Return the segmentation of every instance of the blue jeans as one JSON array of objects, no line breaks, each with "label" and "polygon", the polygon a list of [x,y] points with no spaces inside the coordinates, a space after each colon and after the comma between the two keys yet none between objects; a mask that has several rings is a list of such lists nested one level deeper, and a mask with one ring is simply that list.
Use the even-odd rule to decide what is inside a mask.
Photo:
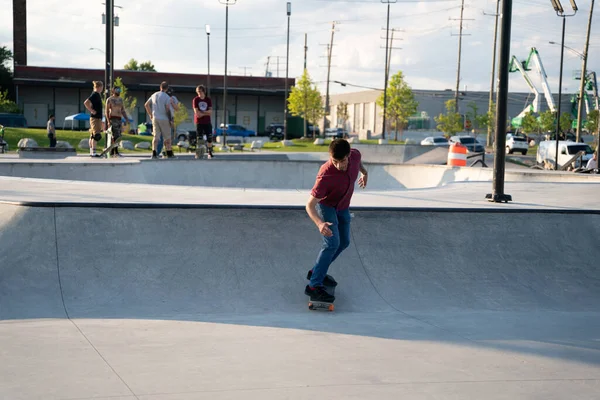
[{"label": "blue jeans", "polygon": [[320,216],[323,221],[333,223],[329,227],[333,235],[330,237],[322,236],[322,246],[314,267],[310,282],[311,287],[321,286],[330,266],[333,262],[350,243],[350,226],[351,218],[349,209],[341,210],[336,210],[335,208],[319,204],[317,204],[317,210]]}]

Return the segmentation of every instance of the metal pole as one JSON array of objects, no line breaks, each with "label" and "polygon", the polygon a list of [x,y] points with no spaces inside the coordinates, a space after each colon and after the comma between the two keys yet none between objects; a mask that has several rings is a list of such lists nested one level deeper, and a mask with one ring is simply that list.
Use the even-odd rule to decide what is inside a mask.
[{"label": "metal pole", "polygon": [[328,47],[328,67],[326,87],[326,97],[325,112],[323,118],[323,136],[325,133],[327,119],[327,116],[329,112],[330,106],[329,88],[330,84],[331,59],[332,57],[333,45],[335,29],[335,20],[332,24],[331,44]]},{"label": "metal pole", "polygon": [[227,104],[226,100],[227,96],[227,78],[228,44],[228,2],[226,5],[226,26],[225,49],[225,59],[224,82],[223,107],[223,143],[220,150],[227,150],[227,143],[226,139],[227,135]]},{"label": "metal pole", "polygon": [[[494,100],[494,92],[495,70],[496,63],[497,45],[497,37],[499,14],[499,10],[500,0],[497,0],[495,19],[494,39],[493,44],[492,70],[489,98],[488,114],[490,114],[492,111]],[[488,123],[488,128],[487,145],[489,146],[492,141],[492,129],[491,124]]]},{"label": "metal pole", "polygon": [[499,67],[499,89],[497,95],[497,102],[495,152],[493,178],[493,193],[485,195],[488,200],[494,202],[505,202],[512,201],[512,197],[504,192],[505,168],[505,154],[506,132],[509,74],[510,47],[511,33],[512,5],[512,0],[503,0]]},{"label": "metal pole", "polygon": [[586,43],[584,47],[582,67],[582,72],[580,88],[579,93],[580,98],[579,99],[578,107],[577,122],[576,141],[579,142],[580,140],[583,116],[583,106],[585,90],[585,86],[587,75],[587,64],[589,45],[593,15],[594,4],[595,0],[591,0],[590,12],[589,17],[587,31]]},{"label": "metal pole", "polygon": [[386,39],[386,58],[385,67],[384,92],[384,105],[383,116],[382,139],[385,140],[386,138],[386,134],[387,102],[387,97],[388,75],[388,61],[389,31],[390,5],[388,1],[387,10],[387,16]]},{"label": "metal pole", "polygon": [[305,38],[304,55],[304,70],[306,70],[307,66],[307,52],[308,48],[307,43],[307,33],[305,33]]},{"label": "metal pole", "polygon": [[[556,143],[555,166],[554,170],[558,170],[558,161],[559,155],[558,151],[559,147],[560,122],[561,112],[562,83],[563,70],[564,52],[564,41],[565,35],[566,17],[562,16],[563,21],[562,26],[562,34],[561,51],[560,66],[559,81],[558,104],[556,122]],[[584,79],[584,77],[581,78]]]},{"label": "metal pole", "polygon": [[210,73],[210,33],[208,33],[207,36],[207,62],[208,66],[207,85],[207,97],[211,98],[210,97],[210,86],[211,88],[210,81],[211,76]]},{"label": "metal pole", "polygon": [[284,109],[284,140],[287,140],[287,130],[288,108],[288,86],[289,64],[289,48],[290,26],[291,4],[289,1],[287,4],[287,14],[288,18],[287,25],[287,43],[286,66],[285,90]]},{"label": "metal pole", "polygon": [[105,22],[106,26],[106,33],[105,66],[105,82],[104,80],[105,93],[109,94],[110,87],[110,83],[111,71],[110,73],[111,65],[111,27],[113,18],[112,14],[113,14],[112,0],[106,0],[106,10],[105,12],[106,18]]},{"label": "metal pole", "polygon": [[[110,52],[110,62],[111,66],[110,71],[110,80],[111,90],[114,86],[114,72],[115,68],[114,61],[114,0],[110,0],[111,4],[111,12],[110,25],[111,33],[110,37],[111,41]],[[110,96],[110,92],[108,92],[106,97]]]},{"label": "metal pole", "polygon": [[455,103],[455,112],[458,113],[459,111],[459,93],[460,77],[461,61],[462,39],[463,24],[464,6],[464,0],[462,0],[460,22],[459,38],[458,57],[457,78],[456,82]]}]

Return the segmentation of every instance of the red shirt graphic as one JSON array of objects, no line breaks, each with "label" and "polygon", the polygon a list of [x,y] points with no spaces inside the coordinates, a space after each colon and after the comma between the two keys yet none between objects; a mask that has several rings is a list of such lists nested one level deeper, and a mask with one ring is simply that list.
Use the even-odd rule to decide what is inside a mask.
[{"label": "red shirt graphic", "polygon": [[[206,97],[202,99],[197,95],[193,100],[193,109],[198,108],[200,111],[205,112],[212,108],[212,102],[210,98]],[[211,117],[209,116],[198,117],[195,113],[194,115],[194,120],[196,124],[211,124]]]}]

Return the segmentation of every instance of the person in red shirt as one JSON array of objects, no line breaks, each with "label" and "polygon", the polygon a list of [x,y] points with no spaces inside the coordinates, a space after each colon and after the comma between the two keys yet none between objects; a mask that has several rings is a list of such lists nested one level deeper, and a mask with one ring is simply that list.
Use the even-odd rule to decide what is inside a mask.
[{"label": "person in red shirt", "polygon": [[198,140],[203,139],[207,142],[208,157],[213,158],[212,147],[212,125],[211,121],[212,109],[212,101],[206,94],[206,89],[204,85],[199,85],[196,90],[198,96],[193,99],[194,120],[196,125],[196,134]]},{"label": "person in red shirt", "polygon": [[[356,149],[351,149],[349,142],[344,139],[334,139],[329,147],[329,160],[321,166],[306,206],[306,211],[321,233],[323,241],[321,250],[314,266],[308,273],[307,278],[310,282],[305,289],[305,293],[313,301],[333,302],[336,298],[326,292],[324,286],[336,286],[337,282],[327,272],[332,263],[350,243],[350,225],[351,219],[349,208],[357,177],[360,188],[366,188],[368,174],[361,161],[361,153]],[[358,177],[360,171],[362,177]]]}]

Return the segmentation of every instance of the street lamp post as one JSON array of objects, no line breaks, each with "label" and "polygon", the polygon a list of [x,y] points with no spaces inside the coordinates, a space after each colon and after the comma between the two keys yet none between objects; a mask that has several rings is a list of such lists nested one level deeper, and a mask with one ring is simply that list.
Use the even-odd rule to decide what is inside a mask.
[{"label": "street lamp post", "polygon": [[493,189],[492,193],[485,194],[488,201],[498,203],[512,201],[512,196],[504,193],[505,173],[505,165],[506,155],[505,151],[506,135],[509,76],[510,46],[512,23],[512,0],[503,0],[502,5],[502,12],[500,42],[500,50],[498,70],[498,85],[496,115],[495,132],[495,152],[493,172]]},{"label": "street lamp post", "polygon": [[223,104],[223,143],[221,147],[221,151],[228,151],[227,142],[227,79],[227,72],[228,50],[228,10],[230,5],[235,5],[237,2],[237,0],[219,0],[220,3],[226,5],[226,25],[225,48],[225,60],[224,81]]},{"label": "street lamp post", "polygon": [[288,108],[288,85],[289,63],[289,48],[290,26],[291,6],[291,2],[287,2],[287,45],[286,68],[285,90],[284,109],[284,140],[287,140],[287,130]]},{"label": "street lamp post", "polygon": [[[558,170],[558,163],[559,153],[558,154],[559,145],[560,123],[561,111],[562,83],[564,55],[564,45],[566,22],[566,17],[568,17],[576,15],[578,9],[575,0],[570,0],[571,6],[573,10],[573,14],[565,14],[562,6],[559,0],[551,0],[554,9],[557,15],[562,18],[562,28],[561,51],[559,82],[558,105],[556,121],[556,137],[555,170]],[[585,80],[585,77],[581,78]]]},{"label": "street lamp post", "polygon": [[207,82],[207,97],[211,98],[210,97],[210,25],[206,24],[207,44],[207,63],[208,67]]}]

